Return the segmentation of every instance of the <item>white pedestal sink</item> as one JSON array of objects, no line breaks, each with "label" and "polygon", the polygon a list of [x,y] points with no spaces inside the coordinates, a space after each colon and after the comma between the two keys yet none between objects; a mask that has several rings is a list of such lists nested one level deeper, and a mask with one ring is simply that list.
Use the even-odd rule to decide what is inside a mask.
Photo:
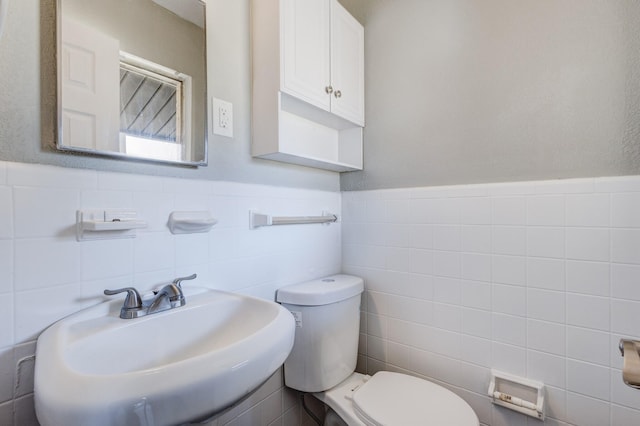
[{"label": "white pedestal sink", "polygon": [[106,425],[141,426],[174,425],[207,417],[235,403],[258,387],[282,365],[292,349],[295,327],[293,318],[289,312],[276,303],[232,293],[203,289],[198,295],[185,291],[187,304],[179,308],[135,319],[120,319],[119,314],[122,300],[103,303],[72,315],[56,323],[42,333],[37,342],[35,381],[35,400],[37,416],[42,426]]}]

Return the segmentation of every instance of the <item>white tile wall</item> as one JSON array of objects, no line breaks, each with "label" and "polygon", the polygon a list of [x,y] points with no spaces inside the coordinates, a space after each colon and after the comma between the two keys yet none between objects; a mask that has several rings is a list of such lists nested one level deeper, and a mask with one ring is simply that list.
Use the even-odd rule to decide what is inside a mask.
[{"label": "white tile wall", "polygon": [[[88,171],[0,161],[0,305],[0,425],[35,425],[29,367],[19,389],[14,387],[17,361],[33,354],[38,333],[58,318],[103,300],[102,289],[133,284],[145,291],[174,276],[198,272],[199,284],[272,298],[277,287],[343,270],[366,278],[359,367],[370,372],[385,368],[430,378],[459,393],[475,409],[484,425],[541,424],[493,406],[484,394],[491,367],[546,382],[549,425],[633,425],[640,422],[640,393],[625,386],[620,379],[621,360],[616,345],[620,337],[640,338],[640,177],[604,178],[354,192],[339,193]],[[211,426],[231,424],[309,424],[295,393],[285,389],[278,373],[249,400],[209,422]],[[82,208],[134,208],[149,225],[136,239],[76,242],[74,232],[75,210]],[[276,215],[307,215],[325,210],[341,212],[341,225],[248,229],[248,209],[256,209]],[[172,236],[165,226],[170,211],[208,208],[220,222],[209,234]]]},{"label": "white tile wall", "polygon": [[[369,320],[361,333],[360,368],[372,373],[381,368],[402,371],[432,379],[456,391],[472,405],[483,423],[492,426],[542,423],[492,406],[485,394],[491,367],[547,383],[548,425],[632,426],[640,423],[640,393],[622,384],[620,368],[622,361],[616,345],[621,336],[640,339],[640,176],[623,177],[441,187],[343,193],[343,271],[364,277],[367,289],[363,309]],[[393,261],[393,271],[375,255],[392,246],[394,252],[410,262]],[[388,211],[403,212],[389,217],[371,210],[382,203]],[[402,282],[422,282],[429,288],[405,286]],[[384,228],[385,240],[371,237]],[[413,300],[421,303],[413,308],[408,302]]]},{"label": "white tile wall", "polygon": [[[79,170],[29,164],[0,162],[0,353],[0,425],[36,426],[33,404],[32,366],[23,365],[20,387],[15,387],[17,361],[34,354],[37,335],[49,325],[64,316],[104,300],[103,289],[134,285],[143,292],[181,275],[198,273],[198,281],[188,284],[246,293],[269,299],[274,299],[276,289],[281,286],[339,272],[341,268],[341,224],[288,226],[249,230],[248,211],[254,209],[273,215],[317,215],[324,211],[341,213],[341,197],[339,193],[223,182],[215,182]],[[210,425],[243,424],[272,424],[293,425],[308,424],[306,415],[300,411],[296,395],[283,387],[282,378],[279,372],[247,401],[213,420]],[[75,238],[75,212],[83,208],[133,208],[148,225],[133,239],[77,242]],[[168,216],[173,210],[209,209],[219,222],[209,234],[171,235],[166,226]],[[409,251],[405,240],[397,241],[398,253],[389,253],[389,264],[406,270]],[[390,209],[390,218],[402,217],[401,209]],[[384,217],[384,204],[381,200],[374,211]],[[388,235],[395,236],[397,230],[391,229]]]}]

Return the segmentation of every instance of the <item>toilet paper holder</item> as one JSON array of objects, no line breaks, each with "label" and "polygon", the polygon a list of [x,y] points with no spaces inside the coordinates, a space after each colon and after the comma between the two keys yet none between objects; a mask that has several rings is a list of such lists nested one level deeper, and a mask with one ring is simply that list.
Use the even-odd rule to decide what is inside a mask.
[{"label": "toilet paper holder", "polygon": [[545,417],[545,393],[544,384],[540,382],[506,373],[494,370],[491,370],[491,378],[488,391],[488,395],[492,398],[492,403],[535,418],[544,421]]},{"label": "toilet paper holder", "polygon": [[619,345],[619,349],[623,358],[622,378],[625,384],[636,389],[640,389],[640,341],[625,339],[620,339]]}]

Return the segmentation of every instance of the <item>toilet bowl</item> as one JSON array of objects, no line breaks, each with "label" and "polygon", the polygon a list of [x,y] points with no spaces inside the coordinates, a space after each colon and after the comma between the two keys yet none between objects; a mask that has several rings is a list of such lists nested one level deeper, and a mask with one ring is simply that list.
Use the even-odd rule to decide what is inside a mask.
[{"label": "toilet bowl", "polygon": [[476,415],[468,404],[454,393],[434,383],[404,374],[382,371],[371,376],[355,373],[336,386],[324,392],[313,395],[327,405],[349,426],[375,426],[390,425],[409,426],[413,425],[464,426],[478,426],[478,420]]},{"label": "toilet bowl", "polygon": [[415,425],[454,426],[478,426],[479,422],[475,413],[463,399],[443,387],[422,379],[399,373],[381,371],[371,376],[355,373],[359,328],[360,298],[365,286],[361,278],[347,275],[335,275],[325,278],[284,287],[278,290],[277,301],[291,311],[296,321],[296,330],[293,350],[284,364],[285,383],[288,387],[312,394],[331,409],[325,418],[325,426],[343,425],[354,426],[411,426]]}]

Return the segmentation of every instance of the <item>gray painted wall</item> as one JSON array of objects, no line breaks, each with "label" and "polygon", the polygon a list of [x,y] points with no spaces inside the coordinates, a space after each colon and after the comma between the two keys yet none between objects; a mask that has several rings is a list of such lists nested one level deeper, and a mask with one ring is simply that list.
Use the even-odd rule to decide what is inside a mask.
[{"label": "gray painted wall", "polygon": [[56,123],[55,0],[10,0],[8,14],[0,44],[0,160],[33,163],[49,164],[67,167],[182,177],[196,179],[223,180],[339,191],[339,178],[338,173],[250,158],[250,61],[249,38],[249,0],[207,0],[210,15],[208,43],[212,58],[209,64],[209,93],[234,104],[234,139],[209,135],[209,166],[197,169],[93,157],[57,152],[55,148]]},{"label": "gray painted wall", "polygon": [[364,171],[342,174],[341,187],[345,190],[542,179],[640,174],[640,2],[636,0],[344,0],[366,27],[366,114]]}]

